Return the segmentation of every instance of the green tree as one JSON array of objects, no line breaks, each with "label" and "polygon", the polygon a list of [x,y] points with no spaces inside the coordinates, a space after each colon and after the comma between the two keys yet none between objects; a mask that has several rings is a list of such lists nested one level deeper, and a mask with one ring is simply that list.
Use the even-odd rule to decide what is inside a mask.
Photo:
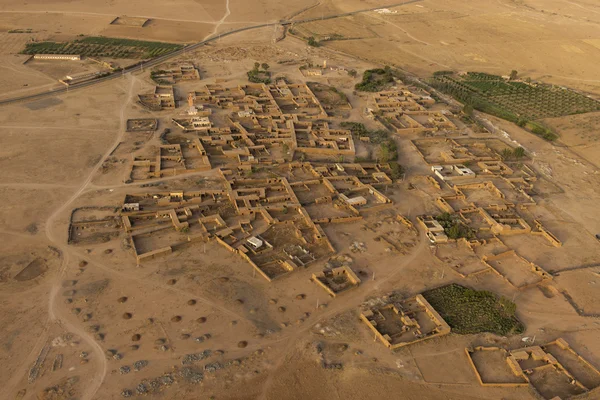
[{"label": "green tree", "polygon": [[378,158],[380,163],[387,163],[396,160],[398,156],[397,151],[397,146],[396,142],[392,139],[388,139],[380,144],[379,149],[379,156]]},{"label": "green tree", "polygon": [[405,172],[403,166],[395,162],[389,164],[391,170],[390,175],[391,179],[395,181],[401,178]]},{"label": "green tree", "polygon": [[473,115],[473,106],[469,104],[466,104],[463,108],[463,110],[462,110],[464,114],[470,117]]},{"label": "green tree", "polygon": [[269,67],[270,68],[269,64],[265,63],[261,63],[263,64],[261,65],[263,70],[266,71],[268,71]]},{"label": "green tree", "polygon": [[514,149],[514,156],[516,159],[520,159],[524,157],[525,157],[526,153],[525,149],[522,147],[518,147]]},{"label": "green tree", "polygon": [[319,42],[312,36],[308,38],[308,45],[313,47],[317,47],[319,46]]},{"label": "green tree", "polygon": [[356,77],[357,75],[357,71],[354,69],[348,70],[348,75],[352,77]]},{"label": "green tree", "polygon": [[510,74],[510,80],[515,80],[517,77],[518,76],[518,72],[516,70],[512,70]]},{"label": "green tree", "polygon": [[260,65],[260,63],[259,62],[255,62],[254,64],[254,68],[253,70],[257,72],[258,72]]},{"label": "green tree", "polygon": [[501,153],[501,157],[503,160],[507,160],[513,157],[513,151],[509,148],[504,148]]}]

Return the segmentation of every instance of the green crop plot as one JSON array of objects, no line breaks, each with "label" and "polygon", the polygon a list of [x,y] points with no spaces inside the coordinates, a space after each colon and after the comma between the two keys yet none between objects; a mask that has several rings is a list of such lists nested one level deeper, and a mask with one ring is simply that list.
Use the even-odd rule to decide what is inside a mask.
[{"label": "green crop plot", "polygon": [[564,88],[540,84],[531,84],[519,81],[507,80],[499,76],[475,72],[470,72],[462,76],[444,73],[434,74],[431,84],[439,90],[452,95],[459,100],[479,110],[514,122],[521,121],[526,122],[545,118],[600,111],[600,102],[574,91]]},{"label": "green crop plot", "polygon": [[38,42],[28,43],[22,53],[34,55],[37,54],[74,54],[91,57],[124,58],[137,59],[147,59],[156,57],[182,48],[182,45],[169,43],[144,41],[127,39],[100,37],[87,37],[69,42]]},{"label": "green crop plot", "polygon": [[446,286],[424,292],[423,296],[451,327],[453,332],[461,334],[471,334],[485,332],[491,332],[499,335],[518,334],[524,332],[524,327],[515,316],[516,308],[515,304],[503,297],[499,297],[488,291],[477,291],[455,284]]}]

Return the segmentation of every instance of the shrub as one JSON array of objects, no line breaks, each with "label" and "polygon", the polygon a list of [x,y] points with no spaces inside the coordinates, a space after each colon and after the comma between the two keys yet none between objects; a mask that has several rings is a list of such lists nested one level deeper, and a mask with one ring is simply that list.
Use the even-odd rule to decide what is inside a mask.
[{"label": "shrub", "polygon": [[398,180],[402,177],[405,172],[405,170],[403,166],[398,163],[394,162],[393,163],[389,163],[390,169],[391,169],[390,176],[394,181]]},{"label": "shrub", "polygon": [[382,69],[381,68],[369,70],[364,71],[362,81],[354,86],[356,90],[368,92],[377,92],[382,90],[389,84],[394,82],[394,74],[389,66],[387,66]]},{"label": "shrub", "polygon": [[488,291],[478,291],[455,284],[446,286],[424,292],[423,296],[451,327],[454,332],[460,334],[474,334],[484,332],[490,332],[500,335],[519,334],[524,332],[524,325],[515,317],[516,305],[508,299],[502,297],[498,298],[495,294]]}]

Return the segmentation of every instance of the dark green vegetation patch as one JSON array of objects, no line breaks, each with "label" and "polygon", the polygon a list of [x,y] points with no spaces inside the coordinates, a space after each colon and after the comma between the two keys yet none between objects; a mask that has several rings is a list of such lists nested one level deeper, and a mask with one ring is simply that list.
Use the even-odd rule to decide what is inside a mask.
[{"label": "dark green vegetation patch", "polygon": [[475,235],[474,231],[469,227],[463,223],[457,215],[448,213],[443,213],[435,217],[435,218],[441,225],[444,229],[444,233],[451,239],[458,239],[462,238],[469,239],[474,239]]},{"label": "dark green vegetation patch", "polygon": [[453,332],[461,334],[472,334],[484,332],[489,332],[500,335],[519,334],[524,332],[524,327],[515,316],[516,306],[513,302],[503,297],[499,297],[488,291],[477,291],[455,284],[445,286],[422,293],[424,297],[452,328]]},{"label": "dark green vegetation patch", "polygon": [[364,71],[362,81],[355,85],[355,89],[359,91],[370,92],[377,92],[382,90],[394,83],[394,73],[389,66],[385,66],[385,68],[381,68],[368,70]]},{"label": "dark green vegetation patch", "polygon": [[[598,111],[600,110],[600,102],[576,92],[565,88],[542,84],[535,84],[503,78],[499,76],[475,72],[470,72],[460,77],[447,71],[437,71],[431,80],[431,84],[434,88],[451,95],[460,101],[478,110],[513,122],[548,140],[556,139],[556,135],[540,124],[532,121],[545,118],[556,117]],[[516,77],[516,71],[513,71],[512,78]]]},{"label": "dark green vegetation patch", "polygon": [[94,57],[123,58],[138,59],[147,59],[159,56],[182,48],[182,45],[169,43],[144,41],[127,39],[100,37],[86,37],[69,42],[37,42],[27,43],[25,48],[21,53],[30,55],[41,54],[67,54]]}]

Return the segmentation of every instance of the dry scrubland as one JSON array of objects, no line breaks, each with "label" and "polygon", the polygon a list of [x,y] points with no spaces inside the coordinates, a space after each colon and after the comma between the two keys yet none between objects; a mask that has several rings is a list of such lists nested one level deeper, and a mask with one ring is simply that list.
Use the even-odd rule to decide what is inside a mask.
[{"label": "dry scrubland", "polygon": [[[0,380],[7,399],[104,399],[139,398],[284,399],[373,398],[400,392],[405,399],[530,399],[583,390],[536,368],[529,387],[481,386],[464,349],[482,346],[513,350],[562,338],[590,364],[600,369],[598,286],[600,244],[593,236],[600,232],[597,113],[543,119],[560,137],[552,144],[506,121],[475,112],[474,118],[494,125],[492,134],[461,115],[457,104],[430,103],[417,86],[395,84],[426,104],[415,116],[425,131],[389,131],[405,176],[393,185],[374,182],[370,174],[357,174],[391,201],[381,208],[368,193],[366,207],[358,206],[360,220],[342,223],[318,222],[335,252],[268,282],[245,259],[214,239],[194,241],[201,233],[194,201],[190,201],[189,230],[173,228],[172,220],[131,214],[135,229],[167,227],[139,240],[144,249],[188,241],[167,256],[135,262],[132,234],[122,226],[121,209],[126,195],[142,195],[147,208],[167,192],[173,199],[155,210],[176,209],[178,191],[224,190],[226,180],[242,191],[266,187],[264,197],[236,200],[236,207],[264,207],[287,224],[275,236],[260,219],[236,214],[225,196],[215,205],[201,195],[204,216],[219,211],[237,236],[247,228],[278,246],[293,237],[296,207],[304,207],[312,218],[347,215],[348,209],[338,206],[343,194],[352,195],[344,180],[355,171],[351,158],[315,158],[303,131],[295,140],[309,152],[303,157],[266,140],[269,155],[259,151],[261,163],[250,167],[222,151],[240,145],[226,130],[215,144],[203,133],[182,131],[171,119],[187,118],[188,94],[217,83],[227,89],[248,84],[247,73],[256,63],[268,62],[279,107],[293,114],[304,108],[287,105],[287,87],[276,82],[280,76],[293,83],[318,82],[346,95],[352,109],[340,102],[325,111],[331,128],[342,129],[341,121],[362,122],[369,135],[386,127],[365,109],[374,107],[373,93],[353,92],[364,70],[388,63],[423,78],[441,69],[507,74],[514,68],[521,75],[600,95],[598,77],[600,8],[591,1],[503,1],[491,3],[428,0],[390,9],[390,15],[370,12],[344,18],[292,26],[294,34],[276,43],[273,27],[224,38],[174,61],[196,64],[201,80],[176,83],[176,109],[152,111],[138,103],[138,95],[154,92],[155,84],[146,70],[92,88],[0,108],[0,338]],[[183,1],[176,4],[149,2],[3,2],[0,7],[0,91],[6,97],[47,90],[64,74],[99,70],[87,61],[22,64],[26,56],[17,54],[29,39],[67,41],[82,34],[187,43],[237,27],[289,17],[308,18],[384,5],[382,1],[259,2],[225,1]],[[524,327],[507,334],[452,332],[390,351],[358,315],[381,305],[381,296],[403,299],[452,283],[493,293],[483,295],[494,310],[486,330],[506,333],[493,324],[499,314],[517,319]],[[456,208],[453,216],[471,228],[476,240],[431,244],[416,216],[441,214],[440,197]],[[476,171],[475,181],[490,180],[504,197],[493,190],[466,187],[462,198],[452,187],[470,181],[454,176],[445,181],[435,177],[426,159],[449,157],[447,167],[466,154],[467,165]],[[170,159],[160,177],[132,179],[133,157],[153,160],[164,142],[181,144],[186,161]],[[331,297],[310,278],[338,264],[348,266],[362,280],[358,286]],[[264,131],[228,108],[206,102],[215,130],[229,126],[228,115],[258,137],[287,133],[279,123]],[[223,177],[215,169],[175,174],[175,166],[198,161],[186,145],[201,138],[210,163],[232,173]],[[517,381],[501,353],[491,353],[484,367],[474,367],[485,378]],[[379,156],[380,147],[355,135],[343,140],[323,139],[313,132],[315,143],[344,146],[352,139],[359,157]],[[566,360],[563,365],[591,390],[600,380],[584,363]],[[322,63],[359,71],[355,79],[343,70],[305,77],[299,66]],[[72,216],[85,228],[78,237],[110,231],[106,239],[68,244]],[[534,233],[510,234],[516,229],[515,214],[533,228],[538,219],[556,240]],[[126,132],[128,118],[158,119],[157,131]],[[478,163],[484,154],[514,171],[504,177],[485,171]],[[505,224],[489,229],[466,208],[469,202]],[[277,209],[283,178],[292,183],[295,200]],[[449,322],[470,324],[472,316],[452,317],[452,303],[436,298]],[[456,129],[437,129],[424,115],[440,117],[442,109]],[[138,20],[109,25],[115,17],[126,15],[152,19],[145,27],[129,26]],[[501,148],[525,148],[525,157],[501,159]],[[321,47],[310,47],[296,36],[314,35]],[[514,263],[492,257],[512,249]],[[536,359],[522,360],[522,369],[538,367]],[[119,216],[102,225],[85,225],[108,216]],[[598,387],[580,398],[598,399]],[[181,223],[187,214],[181,207],[174,217]],[[308,117],[299,116],[297,129],[301,132]],[[323,183],[327,179],[337,185],[332,193]],[[240,243],[224,235],[227,244],[239,248]],[[419,313],[422,329],[432,324]],[[7,33],[31,27],[32,33]],[[301,224],[305,238],[314,232]],[[530,262],[548,274],[530,270]],[[515,282],[533,283],[518,289]],[[420,108],[404,100],[403,107]],[[328,203],[327,192],[338,198]]]}]

